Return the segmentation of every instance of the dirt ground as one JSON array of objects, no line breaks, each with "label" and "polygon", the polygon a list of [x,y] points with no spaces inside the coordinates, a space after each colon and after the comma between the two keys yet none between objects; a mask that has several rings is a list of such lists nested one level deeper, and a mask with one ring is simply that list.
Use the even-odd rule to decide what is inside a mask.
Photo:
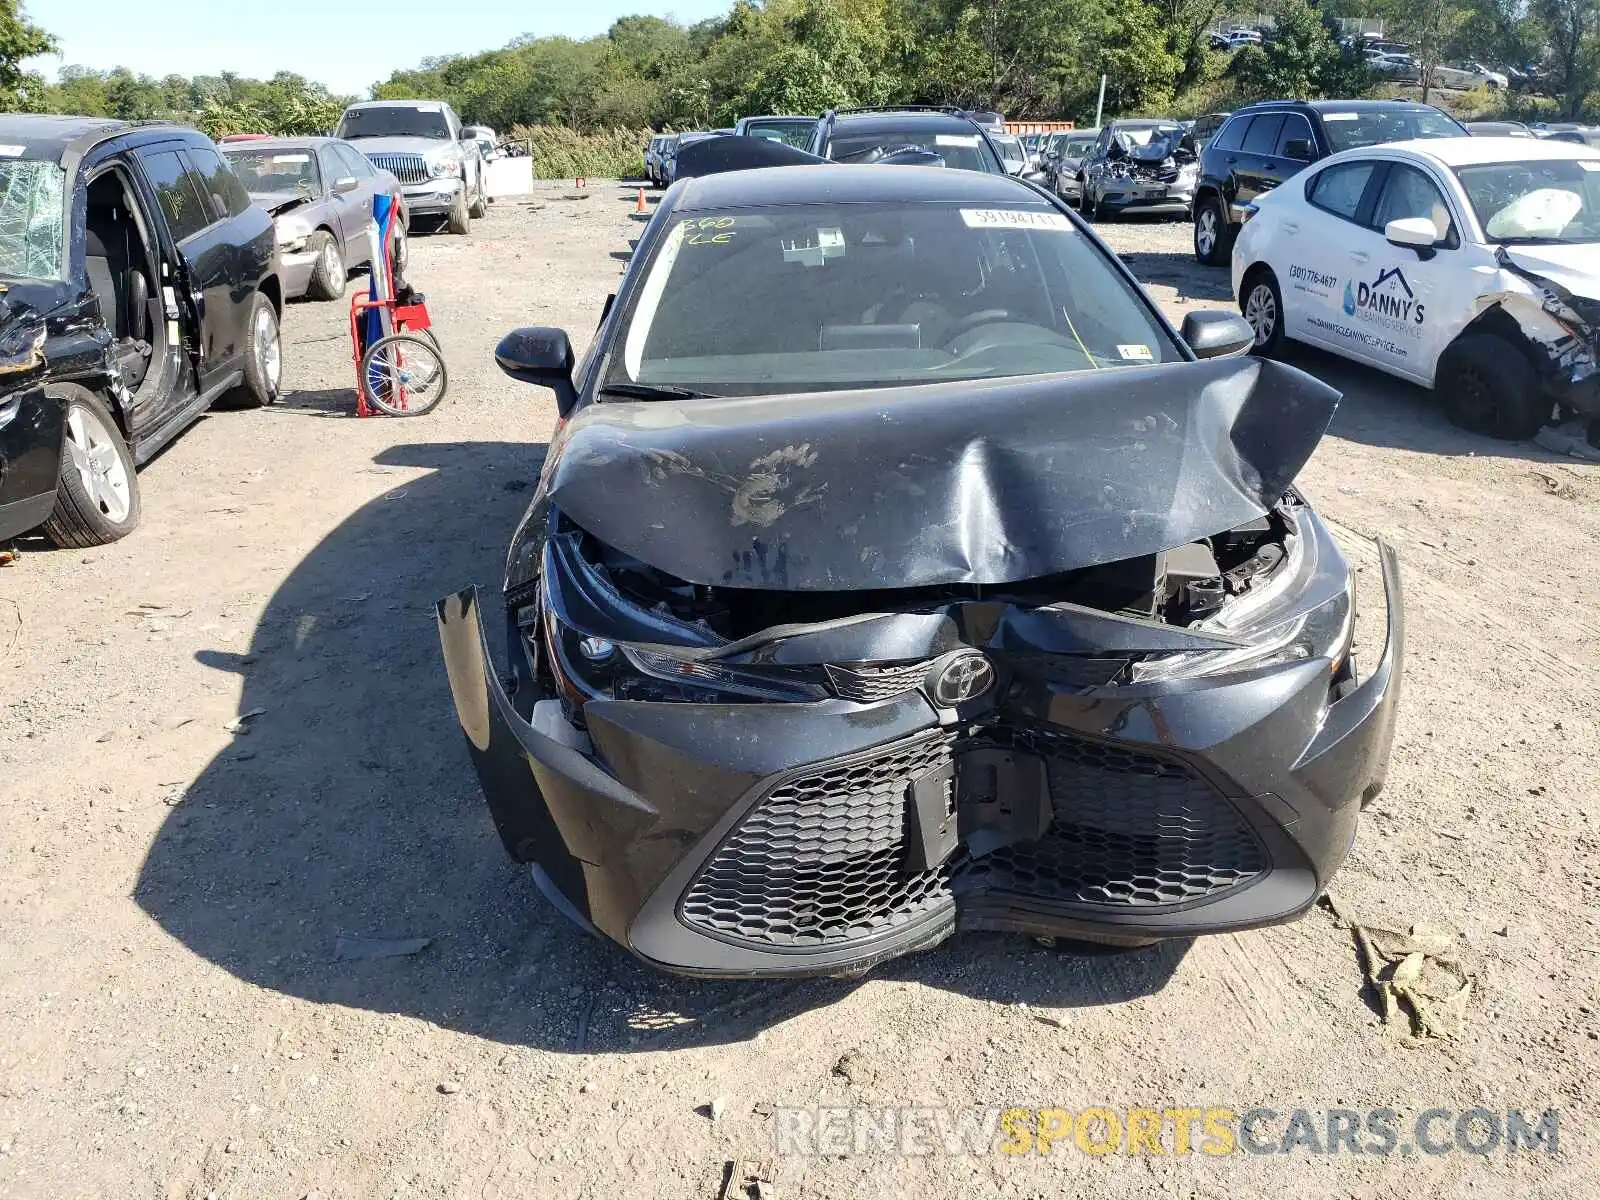
[{"label": "dirt ground", "polygon": [[[852,982],[691,983],[660,976],[567,925],[500,850],[455,723],[431,619],[434,599],[473,580],[493,587],[554,418],[549,394],[504,379],[490,361],[495,340],[516,324],[562,324],[584,343],[639,231],[632,190],[604,184],[500,205],[465,238],[417,237],[411,273],[428,294],[453,376],[446,406],[424,420],[354,419],[343,305],[295,304],[286,317],[286,397],[275,409],[210,414],[143,471],[144,525],[124,543],[83,553],[32,546],[0,578],[0,1196],[235,1200],[719,1196],[727,1161],[772,1157],[772,1106],[892,1105],[1112,1107],[1560,1109],[1560,1153],[1322,1156],[937,1155],[900,1160],[880,1153],[780,1160],[763,1196],[1414,1197],[1599,1195],[1600,1007],[1600,467],[1457,432],[1422,392],[1312,352],[1294,360],[1347,394],[1302,483],[1363,563],[1368,601],[1377,561],[1361,540],[1381,533],[1401,552],[1410,650],[1390,778],[1334,888],[1343,910],[1374,926],[1453,928],[1476,984],[1462,1037],[1408,1048],[1380,1024],[1347,929],[1320,908],[1292,926],[1084,958],[1002,935],[965,935]],[[1184,224],[1106,223],[1104,231],[1169,313],[1230,303],[1226,272],[1195,267]],[[352,961],[353,938],[430,938],[413,956]],[[1370,602],[1359,637],[1370,662],[1384,631]]]}]

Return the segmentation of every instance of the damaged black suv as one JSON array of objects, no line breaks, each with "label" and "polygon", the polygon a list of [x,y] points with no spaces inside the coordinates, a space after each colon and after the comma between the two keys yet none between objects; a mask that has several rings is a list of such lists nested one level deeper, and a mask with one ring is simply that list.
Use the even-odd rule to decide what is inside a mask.
[{"label": "damaged black suv", "polygon": [[1396,561],[1380,546],[1388,609],[1387,644],[1363,675],[1354,660],[1352,569],[1292,481],[1326,429],[1339,395],[1286,365],[1239,356],[1251,337],[1232,314],[1191,314],[1178,335],[1089,228],[1038,190],[1003,176],[922,169],[871,172],[826,165],[735,171],[680,182],[658,210],[581,366],[561,330],[519,329],[496,352],[508,374],[555,389],[561,418],[538,490],[511,544],[503,592],[510,671],[494,664],[473,588],[439,601],[439,631],[457,712],[502,841],[560,910],[661,968],[693,975],[851,974],[969,927],[1129,943],[1286,921],[1310,907],[1351,846],[1359,809],[1383,784],[1398,696],[1402,632]]}]

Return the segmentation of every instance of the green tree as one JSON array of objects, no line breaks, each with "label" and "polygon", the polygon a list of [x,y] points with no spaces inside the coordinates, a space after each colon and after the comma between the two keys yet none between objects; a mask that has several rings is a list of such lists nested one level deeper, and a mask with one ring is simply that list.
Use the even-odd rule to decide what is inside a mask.
[{"label": "green tree", "polygon": [[28,111],[35,107],[45,88],[44,80],[35,73],[25,72],[21,66],[23,61],[34,56],[54,52],[58,46],[53,36],[28,20],[18,0],[0,0],[0,105],[11,110]]}]

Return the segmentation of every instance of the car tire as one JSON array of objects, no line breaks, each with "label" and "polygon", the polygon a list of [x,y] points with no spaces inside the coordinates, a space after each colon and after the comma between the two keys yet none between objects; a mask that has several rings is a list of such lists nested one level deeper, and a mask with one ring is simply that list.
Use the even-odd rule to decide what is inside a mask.
[{"label": "car tire", "polygon": [[1277,280],[1270,269],[1256,266],[1245,276],[1239,301],[1241,312],[1256,332],[1256,341],[1252,352],[1260,357],[1273,358],[1282,356],[1285,343],[1283,301]]},{"label": "car tire", "polygon": [[445,220],[445,227],[449,233],[456,235],[466,235],[470,233],[471,220],[465,187],[454,200],[448,215]]},{"label": "car tire", "polygon": [[1531,364],[1516,346],[1495,334],[1468,334],[1461,337],[1442,353],[1436,374],[1435,390],[1442,397],[1450,421],[1465,430],[1504,440],[1530,440],[1551,418],[1554,403],[1543,393]]},{"label": "car tire", "polygon": [[312,299],[322,301],[332,301],[341,298],[346,292],[347,274],[345,259],[335,239],[328,231],[320,230],[312,235],[307,247],[315,256],[313,269],[305,294]]},{"label": "car tire", "polygon": [[474,219],[482,219],[487,216],[488,202],[487,194],[480,174],[478,182],[478,188],[476,197],[469,210],[469,216]]},{"label": "car tire", "polygon": [[268,298],[258,291],[252,297],[247,327],[244,361],[244,381],[230,393],[229,400],[236,407],[256,408],[271,405],[278,400],[281,383],[282,350],[280,325],[276,308]]},{"label": "car tire", "polygon": [[1219,197],[1208,195],[1196,205],[1194,223],[1194,250],[1196,261],[1207,266],[1224,266],[1229,263],[1234,235],[1227,219],[1227,215]]},{"label": "car tire", "polygon": [[1086,182],[1081,192],[1079,202],[1080,212],[1086,221],[1096,221],[1099,216],[1099,206],[1091,199],[1091,190]]},{"label": "car tire", "polygon": [[132,455],[109,409],[95,393],[75,384],[50,385],[46,391],[62,400],[66,407],[55,506],[40,532],[58,548],[84,548],[107,544],[125,536],[137,526],[141,512],[138,482]]}]

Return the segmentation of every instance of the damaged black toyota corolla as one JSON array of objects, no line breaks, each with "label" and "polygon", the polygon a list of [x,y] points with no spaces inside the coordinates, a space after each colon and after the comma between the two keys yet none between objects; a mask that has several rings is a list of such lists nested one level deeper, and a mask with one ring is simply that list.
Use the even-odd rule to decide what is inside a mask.
[{"label": "damaged black toyota corolla", "polygon": [[682,181],[663,200],[581,366],[560,330],[518,330],[497,351],[509,374],[554,388],[561,415],[535,499],[512,540],[504,586],[509,676],[493,664],[474,590],[441,600],[438,617],[453,697],[500,836],[558,907],[659,967],[685,974],[755,976],[856,972],[969,927],[1128,943],[1286,921],[1309,907],[1348,852],[1360,808],[1383,784],[1399,687],[1402,628],[1396,561],[1380,546],[1388,609],[1386,646],[1361,674],[1352,656],[1352,570],[1292,481],[1325,430],[1339,395],[1289,366],[1233,356],[1252,336],[1231,314],[1193,314],[1176,335],[1102,242],[1040,191],[1002,176],[922,168],[793,166]]}]

